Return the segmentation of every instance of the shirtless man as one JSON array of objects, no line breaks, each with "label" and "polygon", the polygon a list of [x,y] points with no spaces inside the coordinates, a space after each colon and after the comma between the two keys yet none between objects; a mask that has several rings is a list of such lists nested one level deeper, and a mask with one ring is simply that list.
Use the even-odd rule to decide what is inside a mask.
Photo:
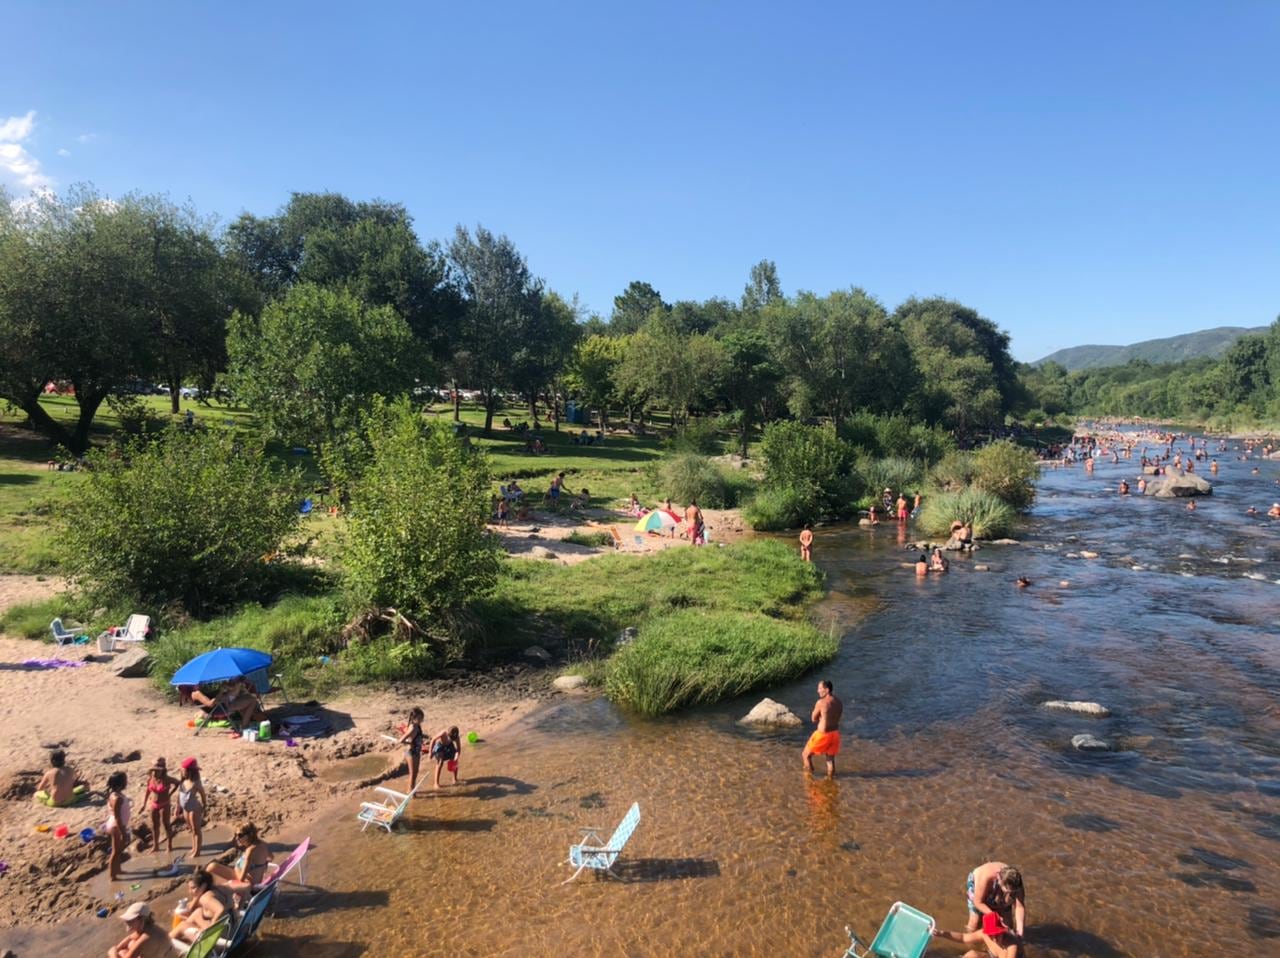
[{"label": "shirtless man", "polygon": [[834,760],[840,749],[839,723],[843,713],[843,702],[833,694],[833,686],[830,680],[824,679],[817,684],[818,701],[815,705],[811,718],[817,725],[815,732],[811,735],[802,753],[802,759],[807,773],[813,774],[812,756],[817,753],[826,757],[827,775],[829,779],[834,777]]},{"label": "shirtless man", "polygon": [[800,554],[803,561],[811,562],[811,548],[814,536],[812,531],[809,525],[805,525],[799,537],[800,549]]},{"label": "shirtless man", "polygon": [[39,782],[35,797],[44,804],[54,807],[68,806],[85,794],[85,787],[76,788],[76,776],[73,769],[66,767],[66,756],[64,751],[57,749],[50,753],[50,768],[46,770]]},{"label": "shirtless man", "polygon": [[967,932],[975,932],[987,919],[983,916],[996,913],[1008,927],[1012,941],[1004,953],[1010,958],[1019,958],[1025,927],[1025,894],[1021,875],[1018,869],[1003,862],[995,861],[978,866],[966,878],[966,897],[968,912]]},{"label": "shirtless man", "polygon": [[685,523],[692,545],[696,546],[700,544],[700,540],[703,532],[703,516],[695,500],[691,500],[685,511]]}]

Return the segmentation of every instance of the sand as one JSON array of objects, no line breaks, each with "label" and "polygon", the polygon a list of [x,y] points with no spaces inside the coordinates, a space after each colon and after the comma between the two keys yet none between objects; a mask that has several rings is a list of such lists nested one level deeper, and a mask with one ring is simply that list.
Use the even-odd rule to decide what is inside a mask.
[{"label": "sand", "polygon": [[[690,547],[689,540],[682,536],[683,525],[675,529],[675,535],[639,534],[634,529],[636,518],[620,513],[601,509],[589,509],[580,513],[558,516],[541,514],[519,522],[513,520],[507,527],[489,526],[500,537],[504,550],[513,557],[555,561],[569,565],[618,551],[613,545],[595,548],[565,541],[573,532],[608,534],[613,527],[622,539],[621,551],[638,554],[652,554],[668,548]],[[747,537],[748,530],[738,509],[703,509],[704,519],[713,545],[733,543]]]}]

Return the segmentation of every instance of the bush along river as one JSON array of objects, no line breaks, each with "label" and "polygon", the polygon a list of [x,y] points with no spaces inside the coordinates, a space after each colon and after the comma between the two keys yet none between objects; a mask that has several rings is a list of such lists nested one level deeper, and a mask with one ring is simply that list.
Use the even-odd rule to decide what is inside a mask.
[{"label": "bush along river", "polygon": [[[841,955],[846,923],[868,938],[895,899],[912,903],[949,929],[964,927],[964,881],[970,868],[994,858],[1018,864],[1027,885],[1030,954],[1060,956],[1280,955],[1280,551],[1280,522],[1264,515],[1280,494],[1280,462],[1239,461],[1234,447],[1219,458],[1213,493],[1188,512],[1183,501],[1116,495],[1119,478],[1137,481],[1137,463],[1046,470],[1017,545],[989,546],[921,582],[899,564],[913,557],[895,526],[820,528],[814,550],[831,590],[815,614],[843,635],[831,666],[786,686],[663,720],[634,722],[601,698],[570,696],[510,732],[463,751],[463,787],[424,791],[394,834],[357,831],[353,809],[316,826],[320,847],[306,873],[315,890],[288,890],[267,935],[273,955]],[[844,745],[834,782],[804,776],[799,757],[809,727],[761,732],[736,723],[766,692],[807,719],[822,675],[845,701]],[[625,883],[582,878],[566,887],[568,846],[586,825],[608,834],[634,801],[643,817],[618,866]],[[1105,706],[1105,718],[1044,707],[1051,700],[1085,700]],[[930,955],[962,954],[960,947],[938,942]],[[1102,750],[1080,750],[1081,735],[1096,738]]]}]

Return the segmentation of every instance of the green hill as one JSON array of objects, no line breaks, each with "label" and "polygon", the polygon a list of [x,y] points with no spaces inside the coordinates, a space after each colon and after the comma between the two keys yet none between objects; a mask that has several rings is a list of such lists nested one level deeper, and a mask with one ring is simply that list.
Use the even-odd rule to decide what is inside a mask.
[{"label": "green hill", "polygon": [[1144,360],[1154,363],[1167,363],[1202,357],[1218,358],[1241,336],[1264,333],[1268,327],[1218,327],[1177,336],[1149,340],[1125,346],[1111,345],[1085,345],[1059,350],[1033,363],[1037,366],[1050,361],[1059,363],[1069,371],[1124,365],[1132,360]]}]

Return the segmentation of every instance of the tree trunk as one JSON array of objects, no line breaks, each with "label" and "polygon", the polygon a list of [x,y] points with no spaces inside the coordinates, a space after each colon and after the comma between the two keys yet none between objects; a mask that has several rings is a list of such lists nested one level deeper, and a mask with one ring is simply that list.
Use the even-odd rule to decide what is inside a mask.
[{"label": "tree trunk", "polygon": [[456,379],[452,383],[453,418],[456,423],[460,421],[460,393]]},{"label": "tree trunk", "polygon": [[558,434],[560,430],[560,399],[558,390],[553,386],[550,395],[551,410],[553,421],[553,430]]},{"label": "tree trunk", "polygon": [[607,405],[602,403],[598,410],[599,429],[603,435],[607,430]]},{"label": "tree trunk", "polygon": [[71,441],[69,434],[63,424],[53,419],[39,402],[39,391],[33,395],[20,397],[15,403],[27,414],[34,428],[53,442],[69,448]]},{"label": "tree trunk", "polygon": [[490,392],[484,393],[485,413],[485,420],[483,432],[486,437],[491,435],[492,429],[492,425],[496,403],[496,393]]},{"label": "tree trunk", "polygon": [[744,409],[741,417],[740,432],[740,455],[743,460],[748,459],[748,454],[750,423],[749,419]]},{"label": "tree trunk", "polygon": [[530,394],[529,399],[529,406],[531,418],[535,424],[538,419],[537,410],[537,399],[536,392]]},{"label": "tree trunk", "polygon": [[180,413],[180,408],[181,376],[171,372],[169,378],[171,414],[175,416]]},{"label": "tree trunk", "polygon": [[79,409],[79,415],[68,445],[69,449],[77,456],[83,455],[89,446],[89,434],[94,419],[99,408],[109,393],[108,389],[84,392],[77,386],[76,398]]}]

